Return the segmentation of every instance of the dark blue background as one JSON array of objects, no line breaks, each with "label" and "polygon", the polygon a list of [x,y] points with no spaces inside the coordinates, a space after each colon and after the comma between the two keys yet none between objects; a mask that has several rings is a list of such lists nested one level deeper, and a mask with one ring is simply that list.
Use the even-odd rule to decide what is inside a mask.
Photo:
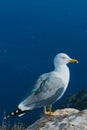
[{"label": "dark blue background", "polygon": [[[53,59],[56,54],[60,52],[65,52],[73,58],[77,58],[79,61],[79,65],[73,64],[69,65],[71,72],[71,79],[67,91],[65,95],[69,93],[74,93],[79,91],[87,86],[87,68],[86,70],[87,64],[87,1],[85,0],[29,0],[0,0],[0,107],[1,117],[3,116],[3,112],[9,112],[13,110],[26,94],[27,92],[31,90],[35,81],[40,74],[51,71],[53,68]],[[36,119],[40,113],[40,110],[34,110],[33,112],[28,114],[27,122],[30,123]],[[23,117],[19,119],[24,121],[25,123],[27,118]],[[58,102],[55,106],[58,107]],[[36,112],[37,111],[37,115]],[[16,118],[15,119],[16,122]]]}]

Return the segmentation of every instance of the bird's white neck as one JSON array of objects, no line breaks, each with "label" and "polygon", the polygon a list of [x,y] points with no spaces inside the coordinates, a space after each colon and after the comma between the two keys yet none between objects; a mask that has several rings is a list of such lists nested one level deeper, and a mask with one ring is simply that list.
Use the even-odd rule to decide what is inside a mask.
[{"label": "bird's white neck", "polygon": [[60,72],[66,70],[67,72],[67,68],[69,70],[68,66],[66,64],[62,65],[61,64],[57,66],[55,66],[55,70],[56,72]]},{"label": "bird's white neck", "polygon": [[68,85],[70,74],[69,69],[67,65],[60,65],[57,67],[55,67],[55,72],[58,73],[58,77],[62,77],[64,83],[66,83]]}]

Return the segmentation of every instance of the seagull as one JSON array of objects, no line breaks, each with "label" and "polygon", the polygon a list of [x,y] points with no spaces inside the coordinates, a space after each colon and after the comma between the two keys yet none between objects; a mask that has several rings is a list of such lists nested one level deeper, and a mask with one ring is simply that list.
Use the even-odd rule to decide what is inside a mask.
[{"label": "seagull", "polygon": [[[71,62],[74,63],[78,63],[78,60],[70,58],[67,54],[63,53],[60,53],[56,55],[54,59],[54,70],[50,72],[42,74],[43,75],[40,75],[36,82],[36,84],[35,84],[33,89],[30,93],[27,98],[26,97],[23,101],[22,100],[19,104],[14,111],[13,111],[7,115],[6,114],[5,119],[10,117],[13,116],[17,115],[20,116],[24,115],[25,113],[36,108],[44,107],[44,114],[52,116],[55,116],[54,112],[52,112],[52,104],[59,100],[62,97],[66,90],[67,89],[70,77],[70,72],[68,67],[67,64]],[[49,111],[46,110],[47,105],[48,106],[50,107]]]}]

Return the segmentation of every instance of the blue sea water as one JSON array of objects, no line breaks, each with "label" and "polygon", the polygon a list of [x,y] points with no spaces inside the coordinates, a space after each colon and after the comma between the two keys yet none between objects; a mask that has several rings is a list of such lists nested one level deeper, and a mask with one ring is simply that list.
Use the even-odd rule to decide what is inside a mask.
[{"label": "blue sea water", "polygon": [[[24,97],[28,91],[31,91],[36,80],[40,74],[51,71],[53,68],[53,59],[56,54],[60,52],[65,52],[73,58],[77,58],[79,61],[79,65],[73,64],[68,64],[71,72],[71,76],[69,85],[64,97],[69,93],[75,93],[81,90],[87,86],[87,5],[87,1],[85,0],[41,0],[4,0],[0,0],[0,117],[1,121],[5,111],[7,113],[13,110],[17,105]],[[37,119],[40,115],[42,109],[38,109],[33,111],[27,115],[19,119],[15,117],[11,121],[15,122],[19,120],[25,123],[31,123]],[[55,108],[58,107],[58,103],[56,103]]]}]

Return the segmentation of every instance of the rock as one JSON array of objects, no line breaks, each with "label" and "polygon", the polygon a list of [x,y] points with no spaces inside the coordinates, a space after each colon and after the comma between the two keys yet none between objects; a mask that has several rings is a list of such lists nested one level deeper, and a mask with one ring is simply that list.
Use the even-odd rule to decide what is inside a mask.
[{"label": "rock", "polygon": [[56,110],[55,113],[57,116],[55,117],[43,115],[45,116],[43,116],[33,124],[26,129],[27,130],[87,130],[87,109],[82,111],[80,111],[76,109],[70,108],[66,108],[68,109],[64,109]]},{"label": "rock", "polygon": [[63,108],[75,108],[81,110],[87,109],[87,88],[85,88],[85,89],[75,94],[69,94],[67,98],[66,99],[65,103],[60,107]]}]

